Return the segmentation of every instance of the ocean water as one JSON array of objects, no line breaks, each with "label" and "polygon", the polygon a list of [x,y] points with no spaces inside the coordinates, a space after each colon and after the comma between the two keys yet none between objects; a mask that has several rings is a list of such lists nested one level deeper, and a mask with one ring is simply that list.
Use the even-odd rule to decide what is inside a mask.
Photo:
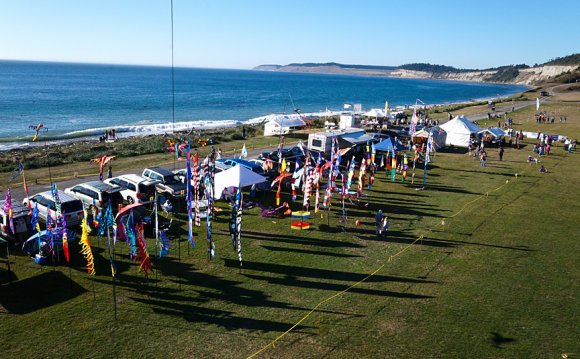
[{"label": "ocean water", "polygon": [[157,67],[5,61],[0,61],[0,150],[30,144],[33,132],[28,126],[43,123],[49,130],[41,134],[50,140],[60,140],[101,135],[105,129],[114,128],[123,136],[172,132],[174,115],[176,130],[206,127],[220,127],[250,120],[273,113],[291,113],[296,107],[306,113],[342,109],[343,103],[362,103],[363,109],[382,108],[387,98],[390,107],[414,103],[417,98],[428,104],[438,104],[502,96],[522,91],[526,87],[510,85],[470,83],[448,81],[403,79],[334,75],[267,72],[260,71],[188,68],[175,68],[175,112],[172,111],[172,90],[171,67]]}]

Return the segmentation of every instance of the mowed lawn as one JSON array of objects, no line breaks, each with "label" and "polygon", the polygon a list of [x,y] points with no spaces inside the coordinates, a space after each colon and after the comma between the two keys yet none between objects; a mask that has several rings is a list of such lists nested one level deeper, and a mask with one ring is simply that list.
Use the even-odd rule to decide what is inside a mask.
[{"label": "mowed lawn", "polygon": [[[580,178],[578,154],[567,154],[560,147],[541,160],[550,173],[540,174],[537,165],[525,163],[532,146],[519,150],[507,149],[502,163],[498,161],[497,150],[489,149],[489,165],[484,168],[462,151],[437,152],[427,177],[427,191],[417,191],[417,184],[390,182],[383,171],[377,175],[374,187],[360,203],[347,204],[347,229],[341,230],[339,203],[335,193],[330,219],[325,212],[310,219],[311,231],[290,230],[291,219],[261,218],[259,207],[244,211],[242,236],[244,264],[240,269],[228,232],[228,204],[218,203],[224,210],[213,225],[218,255],[212,262],[207,259],[204,227],[196,228],[196,248],[188,248],[185,218],[177,218],[182,230],[175,225],[170,256],[154,262],[155,270],[147,281],[128,258],[127,246],[119,242],[116,251],[119,272],[116,284],[117,321],[114,317],[111,277],[104,240],[91,236],[97,273],[93,280],[87,276],[77,244],[73,246],[72,281],[66,266],[40,268],[17,249],[12,264],[16,279],[12,285],[6,285],[6,271],[2,272],[0,327],[0,350],[3,358],[40,357],[220,357],[248,357],[263,348],[308,314],[318,303],[357,283],[361,283],[322,305],[293,330],[261,353],[260,357],[394,357],[507,357],[540,358],[559,357],[564,353],[579,353],[580,274],[577,226]],[[391,228],[386,239],[374,235],[374,216],[379,208],[389,216]],[[148,238],[149,254],[155,255],[155,242]],[[569,116],[566,130],[579,131]],[[267,205],[274,205],[272,196],[257,199]],[[417,181],[422,181],[423,170],[417,170]],[[283,193],[283,201],[291,202],[289,193]],[[360,282],[379,267],[378,273]]]}]

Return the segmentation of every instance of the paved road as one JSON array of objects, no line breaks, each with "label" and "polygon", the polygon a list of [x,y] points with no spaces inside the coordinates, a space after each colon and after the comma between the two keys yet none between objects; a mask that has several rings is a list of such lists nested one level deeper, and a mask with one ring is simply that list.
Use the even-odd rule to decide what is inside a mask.
[{"label": "paved road", "polygon": [[[82,183],[99,179],[97,175],[89,177],[75,178],[64,180],[57,181],[57,186],[59,190],[63,190],[66,188]],[[21,202],[25,195],[23,187],[21,184],[9,184],[11,188],[11,193],[13,201],[17,201]],[[28,182],[30,196],[40,192],[50,190],[50,184],[46,183],[36,184],[32,181]],[[272,151],[276,148],[268,148],[264,149],[256,149],[248,151],[248,158],[257,158],[259,154],[265,151]],[[117,171],[112,174],[115,176],[132,173],[141,175],[143,168],[137,168],[131,170]],[[185,161],[176,162],[176,169],[185,168]],[[174,170],[174,164],[168,164],[160,166],[169,170]],[[170,160],[173,155],[168,153],[168,160]],[[105,177],[107,174],[105,171]]]}]

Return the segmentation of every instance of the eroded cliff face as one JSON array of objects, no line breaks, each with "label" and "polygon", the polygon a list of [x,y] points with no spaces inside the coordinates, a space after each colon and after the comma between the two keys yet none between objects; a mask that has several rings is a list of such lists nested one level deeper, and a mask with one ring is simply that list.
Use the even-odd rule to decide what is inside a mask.
[{"label": "eroded cliff face", "polygon": [[451,72],[435,73],[427,71],[418,71],[401,69],[387,70],[359,69],[345,68],[337,66],[296,66],[262,65],[255,68],[257,70],[284,72],[319,73],[330,74],[343,74],[369,76],[379,76],[401,78],[435,79],[444,80],[468,81],[479,82],[501,82],[513,84],[528,85],[534,85],[543,82],[567,72],[572,72],[580,68],[578,65],[566,66],[546,65],[530,68],[522,69],[518,69],[518,75],[507,80],[497,79],[498,71],[483,71]]},{"label": "eroded cliff face", "polygon": [[[498,71],[481,71],[459,72],[454,72],[436,73],[421,71],[416,71],[397,69],[390,73],[391,77],[410,78],[437,79],[482,82],[494,82],[492,78]],[[504,82],[509,83],[525,85],[534,85],[567,72],[576,70],[579,66],[558,66],[547,65],[524,69],[519,69],[519,73],[515,79]]]}]

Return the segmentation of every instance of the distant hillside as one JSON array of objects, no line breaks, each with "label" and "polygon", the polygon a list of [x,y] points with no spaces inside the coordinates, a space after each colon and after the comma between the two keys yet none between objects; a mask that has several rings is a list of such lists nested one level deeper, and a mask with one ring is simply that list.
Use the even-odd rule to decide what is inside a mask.
[{"label": "distant hillside", "polygon": [[397,67],[399,69],[414,71],[421,71],[437,73],[450,72],[462,72],[473,71],[475,70],[459,69],[454,67],[441,65],[437,65],[426,63],[413,63],[409,64],[405,64]]},{"label": "distant hillside", "polygon": [[308,67],[323,67],[334,66],[339,68],[350,69],[375,70],[392,70],[396,68],[395,66],[386,66],[364,65],[360,65],[342,64],[334,62],[327,63],[292,63],[285,66]]},{"label": "distant hillside", "polygon": [[344,74],[368,76],[378,76],[408,78],[438,79],[483,82],[492,82],[534,85],[544,82],[572,82],[580,76],[580,54],[575,54],[551,60],[543,64],[532,67],[525,64],[509,65],[485,69],[461,69],[449,66],[425,63],[413,63],[396,66],[387,66],[340,64],[335,62],[321,63],[293,63],[286,65],[260,65],[253,69],[268,71],[338,74]]},{"label": "distant hillside", "polygon": [[578,54],[567,55],[569,56],[560,57],[556,58],[545,63],[542,65],[580,65],[580,53],[576,53]]}]

